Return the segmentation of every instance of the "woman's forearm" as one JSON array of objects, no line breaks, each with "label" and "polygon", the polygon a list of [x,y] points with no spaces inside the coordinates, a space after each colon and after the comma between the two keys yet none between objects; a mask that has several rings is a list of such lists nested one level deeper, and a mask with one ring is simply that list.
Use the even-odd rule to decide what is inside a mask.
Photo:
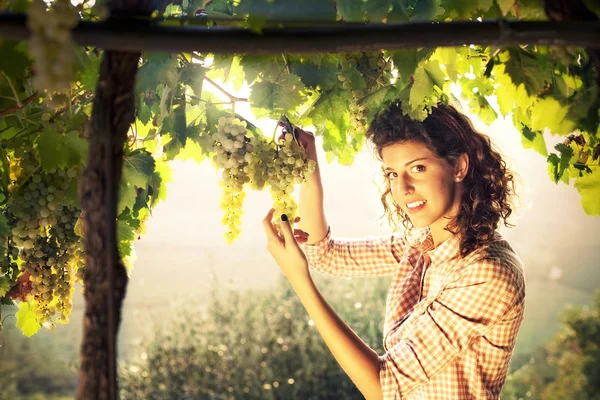
[{"label": "woman's forearm", "polygon": [[298,205],[299,207],[298,215],[302,218],[297,224],[297,228],[301,229],[309,234],[306,244],[311,244],[316,243],[325,237],[328,230],[328,226],[325,215],[323,201],[323,188],[317,156],[316,149],[311,149],[306,152],[309,159],[313,159],[316,163],[316,168],[313,174],[308,178],[307,182],[302,184],[300,188]]},{"label": "woman's forearm", "polygon": [[365,343],[335,312],[322,296],[316,287],[308,271],[306,275],[293,278],[290,282],[326,344],[337,361],[367,400],[379,400],[383,398],[379,374],[379,355]]}]

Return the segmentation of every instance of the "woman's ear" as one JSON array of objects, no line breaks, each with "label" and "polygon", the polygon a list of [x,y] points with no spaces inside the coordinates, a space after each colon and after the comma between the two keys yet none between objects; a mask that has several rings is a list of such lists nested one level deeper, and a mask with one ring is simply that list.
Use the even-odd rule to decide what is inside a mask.
[{"label": "woman's ear", "polygon": [[460,182],[464,179],[467,174],[469,166],[469,158],[467,154],[463,152],[457,159],[455,163],[454,174],[454,178],[456,182]]}]

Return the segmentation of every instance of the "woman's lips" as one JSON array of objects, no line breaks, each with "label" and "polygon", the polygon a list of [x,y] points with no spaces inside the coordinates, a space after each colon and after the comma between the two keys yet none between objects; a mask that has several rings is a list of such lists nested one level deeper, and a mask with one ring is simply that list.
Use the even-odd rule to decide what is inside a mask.
[{"label": "woman's lips", "polygon": [[422,210],[425,206],[427,202],[424,200],[420,200],[422,201],[417,201],[406,203],[407,211],[409,214],[413,214],[418,212]]}]

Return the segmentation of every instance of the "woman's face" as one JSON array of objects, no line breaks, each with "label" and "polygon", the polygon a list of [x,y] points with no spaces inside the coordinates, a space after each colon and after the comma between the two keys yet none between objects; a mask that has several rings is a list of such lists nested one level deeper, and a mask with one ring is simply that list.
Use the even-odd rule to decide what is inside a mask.
[{"label": "woman's face", "polygon": [[[466,171],[466,165],[462,165],[466,156],[460,158],[456,167],[440,158],[423,144],[416,142],[405,142],[389,145],[383,148],[381,152],[385,173],[390,185],[392,195],[395,201],[408,216],[413,225],[418,228],[429,226],[433,233],[442,232],[450,220],[444,217],[452,217],[458,212],[462,191],[462,180]],[[456,181],[457,177],[460,181]]]}]

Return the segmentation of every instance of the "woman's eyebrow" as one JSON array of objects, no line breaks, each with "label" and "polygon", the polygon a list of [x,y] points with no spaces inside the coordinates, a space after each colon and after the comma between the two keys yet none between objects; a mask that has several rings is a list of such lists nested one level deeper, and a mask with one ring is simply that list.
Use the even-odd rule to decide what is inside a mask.
[{"label": "woman's eyebrow", "polygon": [[[423,158],[418,158],[413,160],[406,163],[405,166],[407,166],[417,161],[419,161],[429,159],[429,157],[421,157]],[[395,170],[394,169],[390,167],[386,167],[384,170],[384,171],[393,170]]]}]

